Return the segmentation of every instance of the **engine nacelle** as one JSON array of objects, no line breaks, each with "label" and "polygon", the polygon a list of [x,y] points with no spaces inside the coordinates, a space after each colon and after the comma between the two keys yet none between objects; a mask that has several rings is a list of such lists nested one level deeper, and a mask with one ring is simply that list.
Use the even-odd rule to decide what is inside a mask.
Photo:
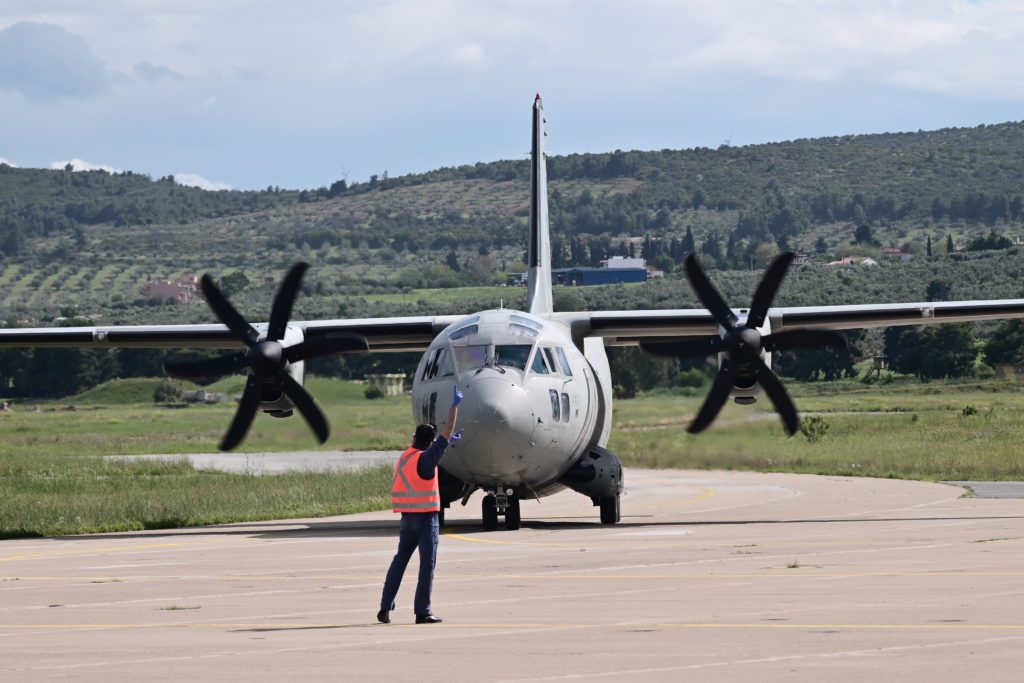
[{"label": "engine nacelle", "polygon": [[[262,388],[260,410],[274,417],[288,417],[292,415],[294,406],[284,393],[281,385],[277,383],[267,383]],[[303,342],[304,336],[302,330],[288,325],[283,339],[281,340],[284,347],[292,346]],[[287,366],[285,370],[298,384],[304,385],[304,361],[298,361]],[[261,338],[266,332],[261,330]]]},{"label": "engine nacelle", "polygon": [[560,483],[596,501],[602,498],[611,498],[619,495],[623,489],[623,468],[620,460],[616,455],[604,448],[595,446],[575,463],[560,479]]},{"label": "engine nacelle", "polygon": [[[730,395],[734,402],[741,405],[750,405],[755,403],[763,392],[752,370],[744,365],[740,366],[735,377]],[[756,329],[761,336],[771,335],[771,324],[770,319],[766,317],[762,326]],[[768,368],[772,368],[772,354],[761,349],[759,356]],[[717,358],[719,370],[727,355],[723,352],[718,354]],[[745,324],[747,309],[741,309],[740,325]],[[726,333],[725,328],[719,327],[719,334],[724,337]]]}]

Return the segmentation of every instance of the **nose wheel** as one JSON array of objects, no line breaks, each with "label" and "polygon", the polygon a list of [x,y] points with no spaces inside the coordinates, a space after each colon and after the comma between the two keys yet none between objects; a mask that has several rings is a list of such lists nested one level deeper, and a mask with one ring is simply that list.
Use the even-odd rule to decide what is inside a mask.
[{"label": "nose wheel", "polygon": [[601,523],[606,525],[619,523],[621,517],[620,510],[620,496],[617,495],[613,497],[605,497],[599,499],[600,515]]},{"label": "nose wheel", "polygon": [[494,531],[498,529],[498,517],[503,515],[505,528],[509,530],[518,530],[521,526],[520,501],[517,495],[510,493],[500,492],[486,494],[482,501],[482,512],[483,530],[488,531]]}]

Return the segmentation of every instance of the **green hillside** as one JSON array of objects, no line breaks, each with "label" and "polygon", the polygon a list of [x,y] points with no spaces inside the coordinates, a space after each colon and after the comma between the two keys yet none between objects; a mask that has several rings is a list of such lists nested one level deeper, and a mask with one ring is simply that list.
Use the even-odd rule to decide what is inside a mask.
[{"label": "green hillside", "polygon": [[[780,303],[802,304],[921,299],[930,281],[941,278],[956,299],[1017,295],[1021,258],[1011,246],[1024,232],[1024,123],[1010,123],[966,129],[811,139],[751,146],[559,156],[549,158],[554,266],[595,265],[611,255],[637,254],[667,273],[665,280],[636,288],[589,288],[557,294],[561,307],[667,307],[694,303],[678,271],[684,253],[696,250],[726,291],[746,299],[759,269],[781,248],[799,249],[812,257],[782,292]],[[51,324],[61,317],[84,317],[104,323],[195,322],[211,320],[203,305],[173,305],[143,296],[145,282],[205,272],[239,279],[232,298],[248,316],[265,318],[280,276],[298,258],[313,264],[296,311],[300,318],[459,311],[485,305],[515,305],[522,292],[495,286],[524,265],[529,166],[525,160],[484,163],[350,185],[342,181],[316,189],[211,192],[137,174],[0,168],[0,319],[16,325]],[[824,262],[846,255],[874,256],[883,262],[869,277],[852,268],[825,268]],[[884,248],[898,248],[914,258],[910,262],[880,257]],[[968,252],[947,257],[947,244]]]}]

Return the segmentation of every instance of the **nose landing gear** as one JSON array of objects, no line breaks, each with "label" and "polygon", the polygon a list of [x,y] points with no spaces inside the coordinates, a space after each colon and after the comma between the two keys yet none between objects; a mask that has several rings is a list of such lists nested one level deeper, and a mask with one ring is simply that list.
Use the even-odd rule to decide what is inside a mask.
[{"label": "nose landing gear", "polygon": [[482,501],[482,513],[483,527],[485,531],[495,531],[498,527],[498,515],[504,515],[505,526],[506,530],[518,530],[521,526],[520,501],[511,489],[500,489],[495,492],[487,492]]}]

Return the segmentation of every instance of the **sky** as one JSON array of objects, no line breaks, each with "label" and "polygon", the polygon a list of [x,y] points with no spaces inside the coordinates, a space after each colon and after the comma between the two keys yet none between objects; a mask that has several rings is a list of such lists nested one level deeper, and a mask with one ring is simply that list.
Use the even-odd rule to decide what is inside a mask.
[{"label": "sky", "polygon": [[358,182],[385,171],[392,176],[482,161],[525,158],[530,138],[529,113],[536,91],[543,95],[551,154],[741,145],[830,135],[935,129],[1024,120],[1024,2],[944,0],[629,0],[304,0],[287,4],[278,0],[0,0],[0,162],[25,167],[131,170],[212,189],[316,188],[344,177]]}]

